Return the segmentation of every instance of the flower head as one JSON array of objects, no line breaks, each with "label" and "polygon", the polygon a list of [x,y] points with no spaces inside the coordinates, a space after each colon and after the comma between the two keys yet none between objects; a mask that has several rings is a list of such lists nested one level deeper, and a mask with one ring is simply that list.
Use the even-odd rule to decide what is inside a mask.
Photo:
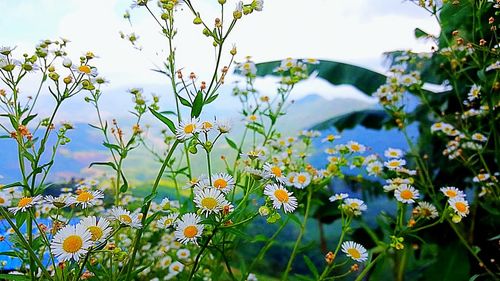
[{"label": "flower head", "polygon": [[402,184],[395,189],[394,195],[397,200],[403,203],[414,203],[416,199],[420,198],[419,197],[419,193],[418,190],[411,186],[406,184]]},{"label": "flower head", "polygon": [[270,184],[265,187],[264,194],[268,196],[272,200],[274,209],[279,209],[283,206],[285,213],[293,212],[298,206],[297,199],[293,195],[293,193],[280,186],[276,184]]},{"label": "flower head", "polygon": [[363,201],[359,199],[353,198],[347,198],[341,206],[342,208],[348,212],[353,214],[353,215],[357,216],[361,215],[361,212],[367,210],[367,207]]},{"label": "flower head", "polygon": [[63,228],[57,232],[52,241],[50,246],[53,254],[61,261],[67,261],[71,259],[78,262],[80,258],[87,253],[88,249],[92,246],[92,235],[83,225],[79,224],[77,225],[68,225]]},{"label": "flower head", "polygon": [[228,204],[225,198],[223,193],[217,189],[213,188],[209,188],[207,189],[198,189],[195,193],[194,202],[199,209],[200,209],[202,214],[205,213],[206,217],[211,214],[220,212],[222,210],[222,206]]},{"label": "flower head", "polygon": [[171,226],[175,226],[177,218],[178,218],[179,214],[177,213],[171,213],[166,216],[165,216],[158,220],[157,226],[165,229]]},{"label": "flower head", "polygon": [[70,197],[68,200],[69,205],[70,205],[74,204],[79,205],[84,209],[97,204],[98,200],[104,198],[104,194],[101,190],[96,190],[92,191],[84,189],[81,189],[79,193],[75,195]]},{"label": "flower head", "polygon": [[420,217],[427,219],[433,219],[437,217],[438,217],[439,214],[435,206],[427,202],[421,201],[423,202],[418,202],[418,206],[416,207],[415,208],[415,213]]},{"label": "flower head", "polygon": [[368,256],[366,249],[361,245],[355,242],[351,241],[347,241],[343,242],[341,247],[343,252],[349,257],[354,260],[358,262],[363,262],[367,260]]},{"label": "flower head", "polygon": [[[235,182],[232,176],[228,174],[224,173],[220,173],[212,175],[212,187],[220,191],[225,194],[227,194],[234,188]],[[208,183],[208,179],[203,180]]]},{"label": "flower head", "polygon": [[174,233],[175,236],[178,241],[184,244],[191,242],[197,243],[197,238],[201,237],[202,233],[204,229],[204,225],[200,224],[201,220],[199,216],[193,213],[188,213],[183,215],[181,219],[178,221],[176,229]]},{"label": "flower head", "polygon": [[181,140],[185,140],[190,138],[200,131],[201,127],[197,118],[194,118],[188,121],[181,121],[179,125],[177,126],[176,131],[176,135],[177,139]]},{"label": "flower head", "polygon": [[458,215],[461,217],[464,217],[468,215],[469,213],[469,205],[467,201],[463,198],[457,197],[454,198],[449,200],[448,201],[449,204],[456,213]]},{"label": "flower head", "polygon": [[35,205],[39,204],[42,200],[42,196],[40,195],[36,195],[38,196],[30,197],[24,197],[19,200],[17,206],[9,208],[9,212],[10,211],[14,214],[15,214],[20,211],[23,212]]},{"label": "flower head", "polygon": [[449,187],[444,187],[440,188],[440,190],[444,195],[450,199],[457,198],[465,198],[465,196],[464,192],[456,188],[456,187],[451,186]]},{"label": "flower head", "polygon": [[87,231],[91,233],[91,239],[94,243],[103,242],[108,237],[112,230],[112,229],[109,222],[106,218],[98,218],[94,216],[90,216],[83,219],[79,222],[79,225],[82,225]]},{"label": "flower head", "polygon": [[132,227],[133,228],[138,228],[142,227],[139,217],[137,213],[131,213],[130,211],[126,210],[121,207],[116,207],[116,206],[112,208],[110,218],[119,222],[123,225]]}]

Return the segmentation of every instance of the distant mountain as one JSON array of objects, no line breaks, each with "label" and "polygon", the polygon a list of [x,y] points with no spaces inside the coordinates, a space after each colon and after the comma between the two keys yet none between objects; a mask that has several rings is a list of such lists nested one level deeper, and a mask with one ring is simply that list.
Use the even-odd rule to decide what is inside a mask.
[{"label": "distant mountain", "polygon": [[[68,132],[71,142],[62,147],[59,151],[49,180],[56,181],[64,179],[84,177],[110,172],[104,168],[97,168],[87,169],[90,163],[100,161],[109,161],[109,153],[106,148],[102,146],[103,138],[98,131],[83,123],[75,123],[75,129]],[[279,129],[285,134],[293,134],[300,130],[309,128],[321,121],[352,111],[371,107],[371,104],[354,99],[338,98],[327,100],[318,95],[309,95],[290,104],[286,109],[287,113],[278,123]],[[131,153],[124,164],[124,168],[132,181],[141,182],[153,179],[159,166],[149,152],[142,148],[138,148]],[[3,177],[0,182],[7,183],[19,180],[21,174],[18,170],[17,149],[12,139],[0,139],[0,161],[3,167],[0,173]],[[232,106],[223,106],[229,104],[228,99],[232,99],[234,104],[235,97],[223,97],[223,105],[207,107],[203,115],[206,119],[216,116],[220,119],[232,119],[234,128],[229,137],[237,142],[241,139],[244,127],[240,117],[237,112],[238,107]],[[145,122],[151,125],[150,133],[154,136],[161,123],[152,117],[147,117]],[[221,139],[213,154],[218,155],[227,152],[228,144]],[[223,162],[217,157],[213,160],[215,169],[223,169]],[[129,127],[133,119],[119,119],[120,124],[125,127]],[[206,173],[205,166],[194,166],[194,172]],[[155,141],[157,147],[161,146],[161,140],[156,136]],[[206,157],[199,153],[192,158],[202,157],[199,159]],[[106,101],[107,107],[111,107],[112,101]],[[54,138],[49,141],[49,145],[54,144]],[[194,161],[194,163],[204,163],[204,161]],[[362,138],[364,134],[357,136]]]}]

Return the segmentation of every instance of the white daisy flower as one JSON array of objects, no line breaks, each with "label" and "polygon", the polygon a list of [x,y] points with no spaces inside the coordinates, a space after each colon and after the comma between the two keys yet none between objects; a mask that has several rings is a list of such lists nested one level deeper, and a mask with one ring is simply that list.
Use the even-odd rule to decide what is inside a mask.
[{"label": "white daisy flower", "polygon": [[344,204],[341,205],[341,207],[356,216],[357,216],[361,215],[362,211],[366,211],[367,210],[367,206],[365,205],[364,201],[359,199],[353,198],[348,198],[344,200]]},{"label": "white daisy flower", "polygon": [[287,59],[282,60],[280,65],[279,70],[284,71],[286,71],[296,66],[297,62],[295,59],[289,58],[285,58]]},{"label": "white daisy flower", "polygon": [[141,222],[139,218],[139,214],[135,213],[131,213],[131,212],[121,207],[116,207],[116,206],[112,208],[110,218],[119,222],[120,224],[132,227],[133,228],[138,228],[142,227]]},{"label": "white daisy flower", "polygon": [[475,133],[471,136],[472,140],[473,140],[481,142],[486,142],[487,140],[486,136],[482,135],[484,134],[479,133]]},{"label": "white daisy flower", "polygon": [[333,196],[329,197],[329,201],[332,202],[334,202],[338,200],[342,200],[346,198],[348,198],[348,194],[346,193],[341,193],[339,194],[334,194]]},{"label": "white daisy flower", "polygon": [[165,229],[171,226],[174,226],[175,228],[175,223],[179,215],[179,213],[171,213],[159,219],[157,223],[157,226],[161,228]]},{"label": "white daisy flower", "polygon": [[425,202],[421,201],[423,202],[418,202],[418,206],[414,208],[416,212],[420,217],[428,219],[433,219],[439,216],[438,212],[435,206],[427,202]]},{"label": "white daisy flower", "polygon": [[178,140],[185,140],[191,138],[194,134],[198,133],[201,128],[199,124],[199,120],[196,118],[194,118],[188,121],[181,121],[179,125],[177,126],[176,131],[176,136]]},{"label": "white daisy flower", "polygon": [[405,165],[406,165],[406,161],[403,159],[391,159],[393,160],[386,161],[384,162],[384,166],[391,170],[397,170],[401,168]]},{"label": "white daisy flower", "polygon": [[169,272],[172,273],[177,274],[183,271],[184,267],[184,264],[183,264],[178,261],[174,261],[169,267]]},{"label": "white daisy flower", "polygon": [[273,206],[275,209],[279,209],[283,206],[285,213],[293,212],[298,206],[297,199],[294,197],[292,192],[290,192],[284,188],[275,184],[270,184],[265,187],[264,194],[270,197],[273,202]]},{"label": "white daisy flower", "polygon": [[288,186],[294,186],[297,179],[296,180],[297,176],[297,173],[296,172],[292,172],[288,174],[285,180],[285,184]]},{"label": "white daisy flower", "polygon": [[185,260],[189,258],[190,256],[190,251],[187,249],[179,249],[176,254],[179,259]]},{"label": "white daisy flower", "polygon": [[207,217],[213,213],[219,213],[224,205],[228,204],[226,201],[222,192],[214,188],[210,188],[202,190],[197,190],[194,197],[194,202],[199,209],[201,210],[201,214],[205,214]]},{"label": "white daisy flower", "polygon": [[332,142],[336,140],[341,138],[341,136],[337,135],[330,134],[328,135],[320,141],[324,143],[325,142]]},{"label": "white daisy flower", "polygon": [[63,228],[57,232],[52,241],[50,246],[53,254],[57,257],[59,261],[63,262],[72,259],[78,262],[81,257],[86,254],[93,243],[91,239],[93,235],[88,231],[87,231],[83,225],[80,224],[76,225],[68,225]]},{"label": "white daisy flower", "polygon": [[71,205],[69,198],[71,198],[70,197],[64,194],[61,194],[57,197],[53,197],[52,195],[48,195],[44,197],[44,201],[52,205],[57,208],[64,208],[70,205]]},{"label": "white daisy flower", "polygon": [[17,214],[19,211],[23,212],[35,205],[40,204],[42,200],[42,196],[40,195],[36,195],[38,196],[30,197],[24,197],[20,199],[16,207],[13,207],[9,208],[9,212],[10,210],[13,214]]},{"label": "white daisy flower", "polygon": [[222,134],[223,134],[227,133],[231,131],[232,125],[230,121],[228,120],[222,120],[224,121],[218,120],[216,123],[217,130]]},{"label": "white daisy flower", "polygon": [[488,180],[490,177],[491,176],[487,173],[481,173],[479,174],[473,178],[473,182],[480,182]]},{"label": "white daisy flower", "polygon": [[303,173],[299,173],[296,175],[296,179],[294,185],[294,186],[299,189],[303,189],[310,184],[311,180],[311,176],[307,173],[305,172],[301,172]]},{"label": "white daisy flower", "polygon": [[403,155],[403,151],[401,149],[389,148],[384,152],[384,156],[388,158],[401,158]]},{"label": "white daisy flower", "polygon": [[358,262],[363,262],[367,260],[368,256],[368,254],[365,248],[361,245],[355,242],[351,241],[346,241],[342,243],[342,251],[349,257],[354,260]]},{"label": "white daisy flower", "polygon": [[251,4],[251,6],[254,10],[258,11],[262,11],[264,3],[264,0],[253,0]]},{"label": "white daisy flower", "polygon": [[450,199],[457,198],[465,198],[465,193],[462,191],[456,188],[456,187],[451,186],[449,187],[444,187],[440,188],[440,190],[444,195]]},{"label": "white daisy flower", "polygon": [[91,240],[95,243],[103,242],[110,234],[112,230],[109,221],[105,218],[98,218],[94,216],[89,216],[91,217],[86,217],[79,222],[79,225],[82,225],[85,229],[91,233]]},{"label": "white daisy flower", "polygon": [[276,180],[279,182],[284,182],[284,176],[282,168],[277,165],[269,163],[265,163],[263,166],[264,176],[265,177],[269,179],[271,178]]},{"label": "white daisy flower", "polygon": [[98,200],[104,198],[104,194],[102,191],[98,190],[91,191],[89,190],[80,190],[80,193],[75,196],[71,196],[68,200],[69,205],[76,204],[76,205],[80,205],[82,209],[84,209],[97,204]]},{"label": "white daisy flower", "polygon": [[197,238],[201,237],[202,233],[204,229],[204,225],[200,224],[201,220],[199,216],[193,213],[188,213],[183,215],[181,219],[177,222],[177,227],[174,233],[176,239],[183,244],[188,244],[186,243],[192,242],[197,243]]},{"label": "white daisy flower", "polygon": [[456,197],[455,198],[449,199],[448,202],[453,209],[456,213],[458,215],[461,217],[464,217],[468,215],[469,213],[469,205],[467,201],[464,198]]},{"label": "white daisy flower", "polygon": [[383,170],[383,166],[381,162],[379,161],[374,161],[372,162],[371,162],[367,165],[366,170],[368,173],[368,175],[375,176],[376,176],[381,174]]},{"label": "white daisy flower", "polygon": [[203,121],[201,124],[201,130],[206,133],[210,131],[213,127],[214,126],[212,122],[208,121]]},{"label": "white daisy flower", "polygon": [[414,203],[417,198],[418,200],[419,196],[419,192],[413,187],[409,185],[404,184],[402,185],[401,185],[395,190],[394,195],[397,200],[403,203]]},{"label": "white daisy flower", "polygon": [[468,99],[469,101],[473,101],[479,98],[481,93],[481,86],[478,86],[474,84],[471,88],[468,94]]},{"label": "white daisy flower", "polygon": [[254,62],[253,62],[249,60],[244,63],[240,63],[238,66],[238,70],[239,70],[241,75],[246,76],[250,75],[252,76],[256,75],[257,71],[257,68]]},{"label": "white daisy flower", "polygon": [[[224,173],[220,173],[212,175],[212,186],[225,194],[227,194],[234,188],[235,182],[232,176],[228,174]],[[208,179],[204,180],[207,181]]]},{"label": "white daisy flower", "polygon": [[1,191],[0,194],[0,206],[6,207],[11,205],[11,198],[7,192]]},{"label": "white daisy flower", "polygon": [[355,153],[362,153],[366,151],[366,147],[364,145],[360,144],[357,142],[353,141],[349,141],[346,145],[350,152]]}]

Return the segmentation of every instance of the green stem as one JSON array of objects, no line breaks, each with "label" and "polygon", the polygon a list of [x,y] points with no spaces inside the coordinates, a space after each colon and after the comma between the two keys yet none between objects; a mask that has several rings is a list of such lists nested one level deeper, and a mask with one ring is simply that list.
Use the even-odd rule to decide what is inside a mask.
[{"label": "green stem", "polygon": [[259,262],[263,258],[266,253],[275,241],[276,238],[281,232],[288,223],[291,217],[287,217],[286,219],[280,226],[277,230],[267,241],[265,245],[261,249],[257,255],[257,256],[252,262],[248,269],[248,271],[245,275],[245,281],[248,276],[248,275],[252,270],[258,261]]},{"label": "green stem", "polygon": [[381,253],[372,261],[368,264],[358,276],[355,280],[355,281],[359,281],[363,280],[364,277],[375,264],[385,255],[385,253]]},{"label": "green stem", "polygon": [[212,239],[215,235],[218,229],[217,225],[212,232],[212,233],[207,239],[207,240],[202,246],[195,259],[195,261],[191,270],[190,275],[188,281],[191,281],[193,278],[195,274],[200,261],[202,255],[205,250]]},{"label": "green stem", "polygon": [[[31,244],[28,243],[25,238],[16,225],[11,219],[9,214],[8,214],[3,207],[0,207],[0,212],[2,215],[13,229],[23,245],[26,249],[30,255],[30,257],[34,259],[34,260],[42,271],[42,272],[49,280],[53,280],[51,276],[48,272],[43,264],[31,247]],[[32,279],[35,280],[37,279]]]},{"label": "green stem", "polygon": [[147,198],[155,194],[164,172],[173,153],[179,142],[177,139],[173,144],[160,169],[157,176],[155,181],[151,192],[149,196],[144,199],[143,205],[146,204],[143,208],[143,215],[141,223],[143,227],[138,229],[136,235],[134,242],[132,255],[130,258],[127,268],[127,274],[125,280],[130,280],[133,266],[134,266],[135,257],[138,249],[140,245],[140,240],[142,236],[147,218],[147,215],[151,204],[152,198],[146,202],[146,198]]},{"label": "green stem", "polygon": [[302,236],[304,235],[305,231],[310,208],[310,204],[312,195],[312,190],[310,187],[308,190],[306,205],[306,208],[304,216],[304,220],[301,226],[299,234],[296,241],[290,257],[288,261],[287,266],[283,275],[281,279],[283,281],[287,281],[288,279],[288,275],[291,269],[291,267],[297,253],[298,248],[301,242]]}]

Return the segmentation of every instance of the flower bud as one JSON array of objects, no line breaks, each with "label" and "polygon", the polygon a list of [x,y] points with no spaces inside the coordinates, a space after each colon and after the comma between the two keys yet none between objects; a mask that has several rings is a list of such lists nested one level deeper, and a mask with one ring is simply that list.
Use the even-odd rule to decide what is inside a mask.
[{"label": "flower bud", "polygon": [[68,68],[72,66],[72,62],[71,59],[67,58],[64,58],[63,63],[62,63],[64,67]]},{"label": "flower bud", "polygon": [[269,209],[267,206],[261,206],[258,211],[260,212],[258,213],[262,216],[266,216],[269,215],[270,210]]},{"label": "flower bud", "polygon": [[194,24],[197,25],[202,24],[203,22],[199,14],[198,14],[193,21]]},{"label": "flower bud", "polygon": [[66,84],[70,84],[72,81],[72,77],[69,75],[63,79],[63,82]]},{"label": "flower bud", "polygon": [[52,81],[57,81],[59,78],[59,74],[58,74],[55,72],[50,72],[52,73],[48,73],[50,74],[48,75],[50,79],[54,80]]}]

